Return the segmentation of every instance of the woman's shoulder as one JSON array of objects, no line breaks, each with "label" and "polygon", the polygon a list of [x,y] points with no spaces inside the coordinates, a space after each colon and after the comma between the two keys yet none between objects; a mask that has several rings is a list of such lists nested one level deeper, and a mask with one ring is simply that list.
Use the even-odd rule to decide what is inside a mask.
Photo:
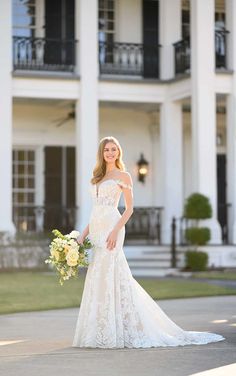
[{"label": "woman's shoulder", "polygon": [[129,172],[125,171],[120,171],[118,175],[117,174],[117,179],[116,179],[121,186],[125,188],[129,188],[131,189],[133,185],[131,176]]}]

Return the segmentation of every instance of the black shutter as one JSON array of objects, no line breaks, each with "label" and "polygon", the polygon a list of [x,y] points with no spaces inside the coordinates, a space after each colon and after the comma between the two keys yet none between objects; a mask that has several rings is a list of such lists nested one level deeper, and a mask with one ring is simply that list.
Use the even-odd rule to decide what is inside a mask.
[{"label": "black shutter", "polygon": [[46,38],[45,53],[45,63],[59,65],[73,65],[75,60],[74,59],[74,22],[75,0],[45,0],[45,34]]},{"label": "black shutter", "polygon": [[67,188],[66,193],[66,197],[67,207],[72,208],[76,207],[75,206],[75,147],[67,147],[66,162],[66,179],[67,185],[66,183]]},{"label": "black shutter", "polygon": [[61,228],[61,220],[62,214],[61,210],[62,196],[62,147],[45,147],[45,209],[44,226],[46,230],[51,230],[54,228]]},{"label": "black shutter", "polygon": [[74,18],[75,12],[75,1],[73,0],[63,0],[64,1],[65,17],[64,15],[65,22],[65,26],[64,30],[65,34],[64,36],[67,41],[65,46],[66,52],[65,61],[67,65],[74,65],[75,61],[75,46],[74,42],[75,36],[75,20],[74,22],[75,16]]},{"label": "black shutter", "polygon": [[54,227],[66,232],[70,231],[74,228],[75,220],[75,147],[45,147],[45,205],[44,226],[45,230],[51,231]]},{"label": "black shutter", "polygon": [[143,76],[149,78],[159,78],[159,50],[158,46],[159,40],[159,33],[158,29],[159,23],[159,0],[143,0]]},{"label": "black shutter", "polygon": [[218,220],[221,226],[222,230],[222,234],[223,242],[227,243],[228,241],[227,224],[227,212],[226,185],[226,156],[222,154],[223,155],[219,154],[218,156],[217,154],[217,190],[218,212]]}]

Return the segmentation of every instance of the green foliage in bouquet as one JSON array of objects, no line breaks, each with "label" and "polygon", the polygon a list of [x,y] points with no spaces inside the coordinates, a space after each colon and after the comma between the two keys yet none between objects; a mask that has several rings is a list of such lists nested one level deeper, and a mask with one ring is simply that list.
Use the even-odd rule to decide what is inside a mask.
[{"label": "green foliage in bouquet", "polygon": [[63,235],[59,230],[55,229],[51,231],[55,237],[52,241],[49,246],[50,250],[50,256],[45,261],[45,263],[50,264],[56,269],[59,275],[59,281],[62,286],[64,282],[72,277],[78,277],[79,267],[86,267],[88,264],[88,257],[87,250],[92,248],[92,244],[87,237],[82,244],[78,244],[77,239],[80,234],[78,231],[73,231],[69,234]]}]

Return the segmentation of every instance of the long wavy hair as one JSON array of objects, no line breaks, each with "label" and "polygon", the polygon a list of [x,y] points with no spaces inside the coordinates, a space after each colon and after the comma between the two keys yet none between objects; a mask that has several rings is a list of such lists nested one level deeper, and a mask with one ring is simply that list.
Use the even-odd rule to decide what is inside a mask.
[{"label": "long wavy hair", "polygon": [[121,171],[125,171],[125,167],[124,163],[122,159],[123,154],[122,149],[119,142],[115,137],[111,136],[103,137],[100,141],[98,150],[97,155],[97,161],[95,167],[93,171],[93,176],[91,180],[91,184],[96,184],[100,181],[102,180],[106,173],[106,163],[103,155],[106,144],[110,142],[114,143],[117,147],[119,151],[119,153],[118,157],[115,162],[117,168],[121,170]]}]

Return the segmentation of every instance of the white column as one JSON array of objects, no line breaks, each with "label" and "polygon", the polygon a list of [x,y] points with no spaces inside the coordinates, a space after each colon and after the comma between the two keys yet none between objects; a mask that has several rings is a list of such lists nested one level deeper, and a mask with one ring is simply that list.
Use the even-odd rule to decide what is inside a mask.
[{"label": "white column", "polygon": [[227,53],[227,62],[228,68],[233,70],[232,83],[232,92],[227,98],[227,122],[226,120],[227,128],[227,197],[227,202],[231,204],[228,213],[229,243],[236,244],[236,22],[235,24],[236,16],[236,4],[235,0],[226,0],[226,27],[230,32],[228,36]]},{"label": "white column", "polygon": [[98,144],[99,123],[98,116],[98,96],[97,91],[98,69],[98,43],[97,39],[98,17],[97,1],[91,0],[79,0],[79,18],[80,40],[79,44],[80,52],[80,74],[81,78],[80,82],[81,88],[80,99],[76,104],[76,203],[79,208],[77,222],[77,228],[81,231],[88,223],[91,206],[91,199],[89,191],[90,180],[92,176],[92,172],[96,162],[96,155]]},{"label": "white column", "polygon": [[160,33],[161,55],[161,66],[160,75],[162,79],[169,79],[174,77],[174,49],[173,44],[181,39],[181,0],[160,0],[160,13],[159,11]]},{"label": "white column", "polygon": [[215,0],[191,0],[191,69],[192,91],[192,160],[193,182],[192,191],[206,195],[210,200],[213,211],[213,219],[204,222],[211,230],[211,244],[221,244],[221,231],[220,226],[217,220],[217,186],[216,163],[216,110],[214,86],[215,73],[214,22]]},{"label": "white column", "polygon": [[1,48],[0,49],[0,97],[0,132],[1,136],[0,141],[0,177],[1,181],[0,192],[0,232],[7,232],[14,233],[15,229],[12,220],[12,94],[11,89],[12,81],[11,77],[12,65],[12,26],[11,22],[12,18],[11,11],[11,1],[0,1],[0,24],[1,26],[0,41]]},{"label": "white column", "polygon": [[[162,193],[162,205],[164,208],[162,222],[162,242],[165,244],[170,244],[171,240],[171,225],[173,217],[179,218],[182,216],[183,208],[183,175],[182,144],[182,107],[180,102],[173,102],[166,100],[161,106],[160,129],[161,159],[161,165],[159,169],[159,174],[161,171]],[[179,240],[179,231],[177,231],[177,243]]]}]

